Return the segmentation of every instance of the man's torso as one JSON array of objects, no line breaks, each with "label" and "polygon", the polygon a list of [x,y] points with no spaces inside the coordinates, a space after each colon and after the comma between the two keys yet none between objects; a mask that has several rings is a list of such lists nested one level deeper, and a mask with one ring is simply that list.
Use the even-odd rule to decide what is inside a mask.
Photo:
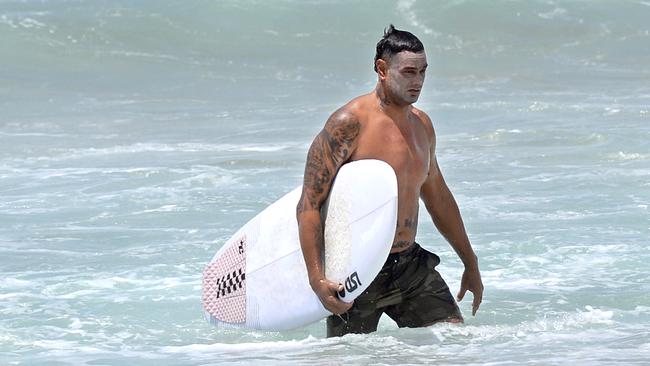
[{"label": "man's torso", "polygon": [[385,161],[393,168],[396,174],[398,183],[398,218],[396,234],[391,252],[396,252],[407,249],[414,242],[417,229],[420,188],[428,176],[431,156],[431,139],[423,121],[418,115],[419,111],[414,108],[405,116],[401,118],[391,117],[380,108],[373,94],[368,94],[355,99],[343,107],[355,115],[359,120],[361,127],[356,148],[349,161],[365,159],[376,159]]}]

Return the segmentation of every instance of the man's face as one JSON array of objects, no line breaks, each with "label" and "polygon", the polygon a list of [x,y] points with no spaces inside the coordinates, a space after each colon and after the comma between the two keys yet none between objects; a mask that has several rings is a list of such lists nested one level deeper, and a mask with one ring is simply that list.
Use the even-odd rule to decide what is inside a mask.
[{"label": "man's face", "polygon": [[415,103],[418,99],[424,82],[427,65],[426,56],[424,52],[415,53],[408,51],[402,51],[390,58],[388,65],[388,71],[385,79],[389,94],[394,101],[399,104],[404,105]]}]

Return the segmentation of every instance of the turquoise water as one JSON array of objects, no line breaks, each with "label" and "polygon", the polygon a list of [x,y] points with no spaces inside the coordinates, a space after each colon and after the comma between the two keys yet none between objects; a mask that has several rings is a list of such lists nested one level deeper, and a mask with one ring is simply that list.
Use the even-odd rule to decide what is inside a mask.
[{"label": "turquoise water", "polygon": [[[10,1],[0,1],[0,364],[49,365],[367,364],[530,365],[650,365],[650,297],[648,248],[650,232],[650,4],[646,1],[353,1]],[[485,289],[484,303],[476,317],[470,317],[470,299],[460,303],[468,321],[462,326],[438,325],[425,329],[398,329],[390,319],[382,318],[378,333],[325,339],[324,322],[284,333],[215,329],[202,319],[200,277],[205,264],[230,235],[257,212],[300,183],[307,147],[329,114],[352,97],[372,90],[376,79],[372,66],[375,44],[389,23],[416,33],[424,42],[431,67],[418,106],[429,113],[438,132],[440,164],[461,208],[468,231],[480,259]],[[460,262],[423,213],[417,240],[443,258],[439,269],[455,293],[462,273]]]}]

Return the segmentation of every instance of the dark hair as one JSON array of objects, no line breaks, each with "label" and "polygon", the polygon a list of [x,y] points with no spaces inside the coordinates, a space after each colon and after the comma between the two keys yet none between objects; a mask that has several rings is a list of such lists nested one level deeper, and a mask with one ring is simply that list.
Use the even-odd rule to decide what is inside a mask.
[{"label": "dark hair", "polygon": [[376,50],[374,70],[377,72],[376,61],[380,58],[387,61],[391,57],[396,54],[403,51],[409,51],[415,53],[424,52],[424,47],[420,40],[416,36],[409,32],[396,29],[393,24],[390,24],[388,28],[384,30],[384,34],[381,40],[376,44]]}]

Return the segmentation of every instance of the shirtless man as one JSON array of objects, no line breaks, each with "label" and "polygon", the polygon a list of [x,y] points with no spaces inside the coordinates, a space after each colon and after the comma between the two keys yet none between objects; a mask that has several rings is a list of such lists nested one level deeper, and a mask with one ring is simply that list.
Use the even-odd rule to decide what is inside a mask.
[{"label": "shirtless man", "polygon": [[[367,333],[375,331],[381,314],[386,313],[401,327],[423,327],[442,321],[463,322],[462,315],[446,284],[434,268],[440,261],[438,256],[423,249],[415,243],[420,197],[437,228],[457,253],[465,267],[457,298],[459,302],[468,290],[474,294],[471,314],[475,314],[481,303],[483,288],[477,260],[466,233],[459,209],[439,169],[435,153],[436,137],[430,118],[422,111],[412,106],[418,99],[424,82],[427,63],[423,45],[412,33],[397,30],[391,24],[377,45],[374,68],[378,75],[378,82],[373,92],[353,99],[330,116],[323,129],[315,138],[308,152],[302,194],[297,207],[297,216],[301,246],[308,272],[310,285],[326,309],[335,314],[327,318],[327,336],[339,336],[349,333]],[[389,256],[381,271],[365,292],[349,305],[336,296],[342,285],[325,279],[322,256],[324,237],[320,210],[328,195],[337,172],[343,164],[362,159],[377,159],[387,162],[395,171],[398,183],[398,210],[397,229]]]}]

